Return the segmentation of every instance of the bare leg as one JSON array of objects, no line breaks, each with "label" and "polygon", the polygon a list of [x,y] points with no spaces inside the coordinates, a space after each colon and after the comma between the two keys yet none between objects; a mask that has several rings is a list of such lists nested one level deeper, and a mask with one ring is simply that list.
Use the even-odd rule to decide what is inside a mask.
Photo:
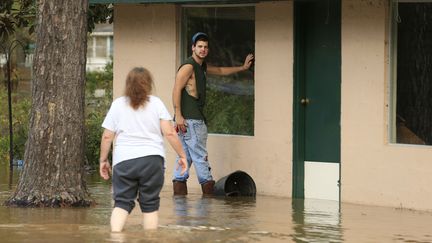
[{"label": "bare leg", "polygon": [[111,219],[111,231],[114,232],[120,232],[122,231],[125,224],[126,220],[128,216],[128,212],[125,210],[121,208],[115,207],[112,212]]},{"label": "bare leg", "polygon": [[143,213],[143,226],[144,230],[146,230],[157,229],[158,225],[158,211],[154,211],[154,212],[147,213]]}]

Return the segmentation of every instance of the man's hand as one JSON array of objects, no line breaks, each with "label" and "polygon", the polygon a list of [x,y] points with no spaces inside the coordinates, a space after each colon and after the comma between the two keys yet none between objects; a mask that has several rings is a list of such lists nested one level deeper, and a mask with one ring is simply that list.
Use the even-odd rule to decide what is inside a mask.
[{"label": "man's hand", "polygon": [[243,70],[245,70],[249,69],[252,64],[252,62],[254,58],[253,54],[248,54],[245,59],[243,66]]},{"label": "man's hand", "polygon": [[175,127],[177,132],[180,131],[183,133],[185,133],[187,130],[184,117],[180,115],[176,115],[175,118]]}]

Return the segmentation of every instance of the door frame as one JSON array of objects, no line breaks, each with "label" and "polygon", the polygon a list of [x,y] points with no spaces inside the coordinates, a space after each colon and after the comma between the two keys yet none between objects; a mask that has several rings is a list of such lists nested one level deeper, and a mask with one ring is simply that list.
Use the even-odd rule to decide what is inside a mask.
[{"label": "door frame", "polygon": [[304,30],[300,27],[302,24],[299,11],[299,5],[298,1],[294,1],[294,19],[293,23],[294,37],[294,63],[293,74],[294,78],[293,87],[293,128],[293,172],[292,176],[293,180],[292,197],[295,198],[304,198],[304,180],[305,174],[304,157],[305,151],[304,144],[305,140],[304,127],[304,118],[305,112],[301,107],[300,100],[304,95],[305,86],[303,81],[304,79],[304,54],[303,50]]},{"label": "door frame", "polygon": [[[301,99],[305,97],[305,76],[304,39],[305,28],[302,28],[304,24],[301,15],[303,10],[301,4],[307,1],[301,0],[295,0],[294,3],[293,20],[294,42],[293,51],[294,55],[293,76],[294,80],[293,85],[293,158],[292,187],[292,198],[305,198],[305,121],[305,109],[302,108]],[[339,191],[339,203],[341,198],[341,161],[339,161],[339,177],[338,181]],[[342,4],[340,0],[339,4]]]}]

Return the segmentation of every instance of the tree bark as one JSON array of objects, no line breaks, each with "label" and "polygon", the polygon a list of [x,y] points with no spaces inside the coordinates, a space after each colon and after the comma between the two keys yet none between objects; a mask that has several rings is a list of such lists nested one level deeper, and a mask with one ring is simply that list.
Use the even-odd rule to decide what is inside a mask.
[{"label": "tree bark", "polygon": [[88,206],[94,204],[87,190],[84,178],[84,104],[85,73],[87,40],[87,18],[88,0],[76,0],[72,1],[64,0],[38,0],[38,25],[36,46],[33,69],[34,73],[32,84],[32,105],[29,132],[24,159],[24,168],[15,191],[11,197],[6,201],[6,205],[13,206],[34,207]]}]

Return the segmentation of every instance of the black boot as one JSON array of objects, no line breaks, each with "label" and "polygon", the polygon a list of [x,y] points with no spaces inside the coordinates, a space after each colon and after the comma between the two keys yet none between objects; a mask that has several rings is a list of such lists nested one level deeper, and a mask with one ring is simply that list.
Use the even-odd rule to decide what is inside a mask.
[{"label": "black boot", "polygon": [[212,180],[206,182],[201,185],[203,194],[205,196],[209,196],[213,195],[215,182],[216,181]]},{"label": "black boot", "polygon": [[174,179],[173,184],[173,189],[174,195],[187,195],[187,186],[186,181],[175,181]]}]

